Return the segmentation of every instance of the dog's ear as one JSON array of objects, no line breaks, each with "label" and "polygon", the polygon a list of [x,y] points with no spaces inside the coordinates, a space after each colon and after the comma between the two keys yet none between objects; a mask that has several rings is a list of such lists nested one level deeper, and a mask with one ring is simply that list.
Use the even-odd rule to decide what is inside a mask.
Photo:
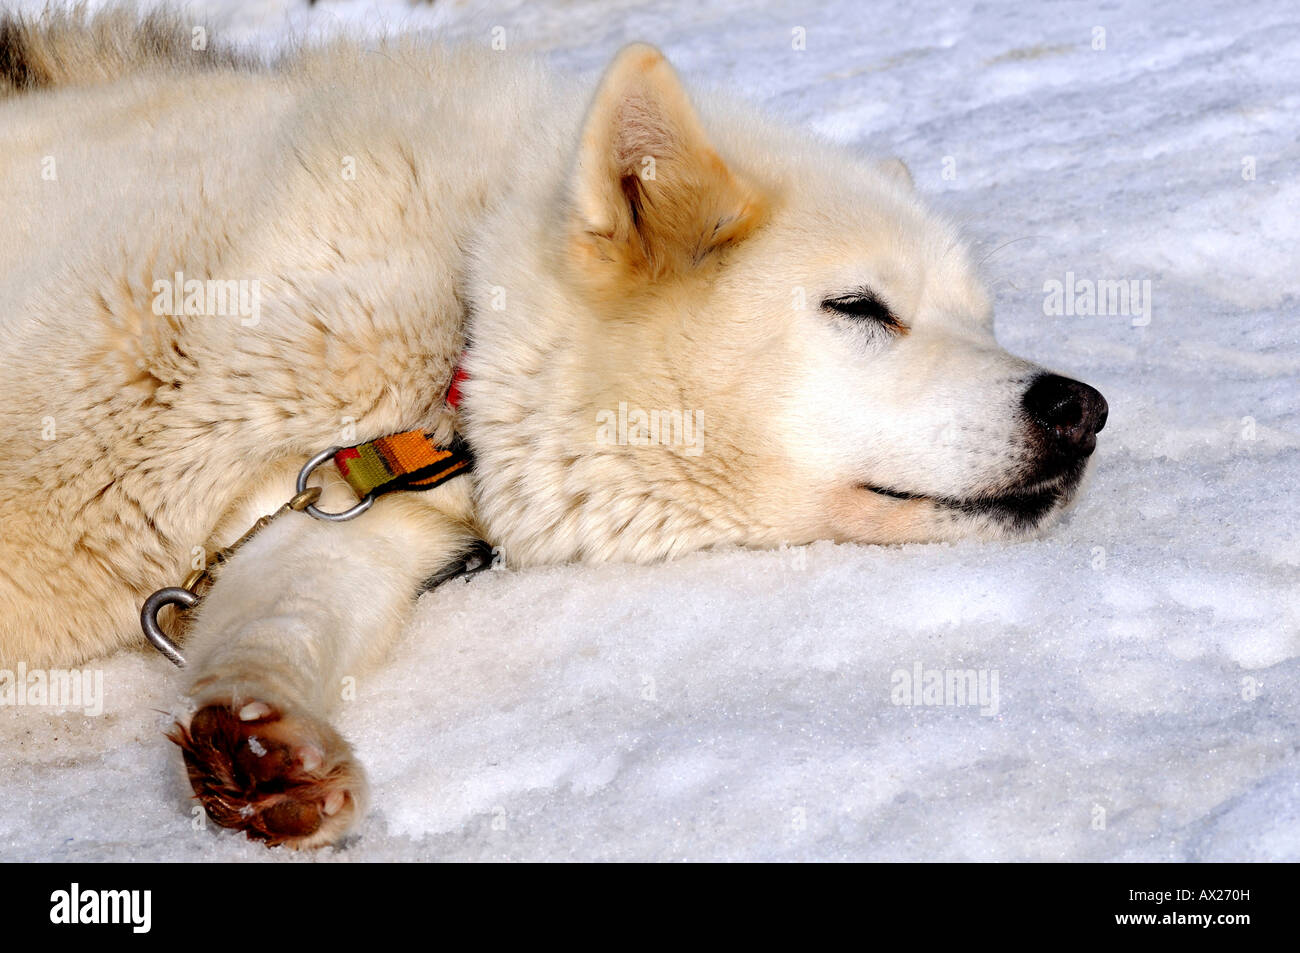
[{"label": "dog's ear", "polygon": [[729,167],[711,146],[688,96],[668,61],[652,46],[637,44],[624,48],[607,68],[585,118],[570,189],[572,238],[583,268],[595,282],[651,281],[701,265],[715,248],[741,240],[763,220],[767,203],[762,193]]},{"label": "dog's ear", "polygon": [[910,191],[914,189],[914,180],[909,168],[901,158],[893,157],[880,161],[876,167],[888,178],[903,186]]}]

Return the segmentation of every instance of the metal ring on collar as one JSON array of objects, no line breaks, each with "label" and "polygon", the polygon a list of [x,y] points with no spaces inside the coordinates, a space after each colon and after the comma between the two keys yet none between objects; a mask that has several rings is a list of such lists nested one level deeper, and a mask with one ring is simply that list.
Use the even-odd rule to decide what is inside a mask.
[{"label": "metal ring on collar", "polygon": [[[317,519],[335,522],[342,522],[350,520],[360,515],[370,508],[375,498],[372,492],[350,509],[336,513],[330,513],[319,509],[314,505],[305,506],[305,512]],[[322,451],[307,461],[297,476],[296,490],[300,494],[306,492],[308,479],[315,468],[331,458],[343,448],[335,446]]]}]

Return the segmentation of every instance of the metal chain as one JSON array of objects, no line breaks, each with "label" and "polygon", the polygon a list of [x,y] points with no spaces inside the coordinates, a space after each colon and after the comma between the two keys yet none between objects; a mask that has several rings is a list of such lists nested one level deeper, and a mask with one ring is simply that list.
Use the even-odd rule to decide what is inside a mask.
[{"label": "metal chain", "polygon": [[302,489],[276,511],[261,517],[236,541],[205,558],[204,566],[191,572],[180,587],[166,587],[155,592],[145,601],[141,614],[142,631],[149,642],[178,667],[185,667],[185,658],[177,647],[162,631],[157,620],[158,612],[167,605],[175,605],[181,610],[193,608],[202,599],[198,589],[210,576],[213,569],[226,561],[248,541],[286,512],[307,510],[319,500],[322,490],[315,486]]}]

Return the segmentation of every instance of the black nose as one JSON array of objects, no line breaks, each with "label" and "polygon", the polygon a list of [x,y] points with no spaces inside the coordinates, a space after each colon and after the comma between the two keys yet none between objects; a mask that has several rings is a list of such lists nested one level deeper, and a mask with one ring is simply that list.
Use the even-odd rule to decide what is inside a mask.
[{"label": "black nose", "polygon": [[1053,374],[1046,374],[1035,379],[1023,396],[1022,405],[1028,416],[1040,426],[1048,438],[1055,442],[1062,450],[1070,450],[1087,455],[1095,448],[1095,435],[1104,428],[1108,412],[1107,402],[1097,390],[1081,382]]}]

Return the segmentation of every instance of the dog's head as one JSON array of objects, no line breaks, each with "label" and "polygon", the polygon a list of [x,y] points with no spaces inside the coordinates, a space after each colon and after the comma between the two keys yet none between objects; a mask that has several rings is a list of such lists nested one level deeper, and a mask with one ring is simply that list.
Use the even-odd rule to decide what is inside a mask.
[{"label": "dog's head", "polygon": [[[994,340],[990,302],[958,233],[922,205],[901,162],[875,163],[721,108],[698,113],[666,60],[649,46],[632,46],[618,54],[582,120],[580,140],[547,212],[514,234],[529,250],[496,246],[479,254],[480,296],[505,272],[513,318],[476,318],[475,337],[510,355],[477,358],[470,374],[486,376],[473,416],[561,435],[554,447],[568,462],[563,476],[551,481],[561,499],[520,501],[528,462],[498,434],[473,435],[485,463],[486,515],[508,529],[550,512],[549,531],[571,541],[562,555],[654,556],[720,540],[761,546],[820,539],[896,542],[1021,535],[1041,528],[1071,500],[1108,413],[1098,391],[1004,352]],[[513,415],[492,404],[524,402]]]}]

